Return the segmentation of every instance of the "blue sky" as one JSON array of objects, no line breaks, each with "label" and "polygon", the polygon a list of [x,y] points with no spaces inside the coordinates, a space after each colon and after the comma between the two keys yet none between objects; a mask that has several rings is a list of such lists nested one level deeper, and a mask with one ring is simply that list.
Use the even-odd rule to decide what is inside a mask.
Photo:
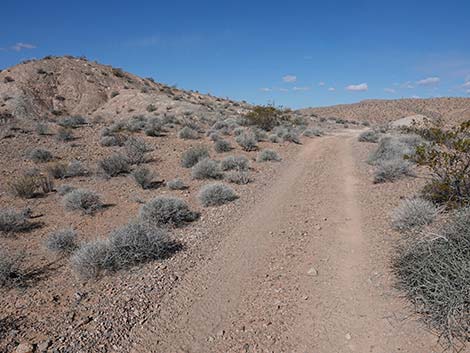
[{"label": "blue sky", "polygon": [[39,1],[3,0],[0,33],[0,67],[5,68],[28,58],[40,58],[46,55],[84,55],[90,59],[115,66],[145,77],[150,76],[161,82],[220,96],[262,104],[272,101],[276,104],[295,108],[354,102],[370,98],[384,98],[450,96],[470,96],[470,1],[384,1],[380,0],[330,1],[178,1]]}]

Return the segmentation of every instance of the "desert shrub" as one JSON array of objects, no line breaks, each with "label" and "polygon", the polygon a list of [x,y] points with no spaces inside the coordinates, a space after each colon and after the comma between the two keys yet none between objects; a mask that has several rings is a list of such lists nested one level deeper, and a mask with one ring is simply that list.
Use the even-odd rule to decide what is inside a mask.
[{"label": "desert shrub", "polygon": [[124,143],[124,148],[127,161],[132,164],[137,164],[146,163],[147,159],[146,153],[151,151],[153,149],[141,138],[131,137]]},{"label": "desert shrub", "polygon": [[451,217],[442,227],[432,234],[412,239],[402,244],[393,262],[393,268],[398,280],[398,287],[403,290],[427,324],[439,333],[440,337],[450,345],[467,342],[470,338],[470,303],[468,299],[468,293],[470,293],[470,208],[464,208]]},{"label": "desert shrub", "polygon": [[257,160],[258,162],[275,161],[281,161],[282,159],[278,154],[277,152],[271,149],[263,149],[258,155]]},{"label": "desert shrub", "polygon": [[298,131],[292,128],[289,128],[282,136],[282,140],[285,142],[292,142],[298,144],[300,144],[299,134]]},{"label": "desert shrub", "polygon": [[228,182],[241,185],[245,185],[251,182],[252,180],[250,176],[250,173],[246,170],[235,170],[228,172],[225,176],[225,180],[229,181]]},{"label": "desert shrub", "polygon": [[390,160],[385,160],[380,162],[377,166],[377,168],[374,174],[374,183],[392,182],[401,178],[405,176],[412,176],[414,175],[411,169],[411,165],[409,162],[402,159],[394,159]]},{"label": "desert shrub", "polygon": [[123,146],[128,138],[125,135],[117,133],[114,134],[101,137],[100,141],[100,145],[104,147],[119,146]]},{"label": "desert shrub", "polygon": [[72,129],[68,128],[60,127],[62,128],[59,128],[55,137],[57,141],[64,142],[66,142],[74,140],[75,138],[73,134]]},{"label": "desert shrub", "polygon": [[51,192],[54,191],[54,182],[52,178],[48,175],[40,175],[40,176],[36,178],[38,187],[39,187],[43,194],[46,194]]},{"label": "desert shrub", "polygon": [[39,148],[37,148],[32,150],[29,154],[29,158],[33,161],[37,163],[43,163],[51,161],[53,158],[53,156],[51,152],[47,150]]},{"label": "desert shrub", "polygon": [[311,129],[306,129],[302,134],[307,137],[312,137],[314,136],[319,137],[324,135],[324,133],[321,129],[315,128],[309,128]]},{"label": "desert shrub", "polygon": [[136,183],[142,187],[144,189],[148,189],[152,187],[152,182],[155,176],[153,172],[148,168],[144,166],[140,166],[132,172],[132,176]]},{"label": "desert shrub", "polygon": [[202,205],[206,207],[211,206],[216,206],[224,204],[234,200],[238,198],[234,190],[230,187],[224,184],[220,183],[214,183],[203,186],[198,194],[198,198]]},{"label": "desert shrub", "polygon": [[47,173],[52,177],[56,179],[62,179],[66,177],[67,175],[67,165],[63,163],[59,162],[48,166],[47,169]]},{"label": "desert shrub", "polygon": [[387,136],[380,139],[377,149],[370,155],[369,160],[369,164],[376,164],[384,161],[397,160],[395,159],[401,160],[407,155],[412,155],[414,152],[414,148],[401,141],[395,136]]},{"label": "desert shrub", "polygon": [[19,212],[12,209],[0,209],[0,233],[6,235],[13,233],[23,232],[31,229],[32,225],[26,212]]},{"label": "desert shrub", "polygon": [[87,122],[85,118],[81,116],[75,115],[77,116],[66,117],[61,120],[57,124],[65,128],[76,128],[86,124]]},{"label": "desert shrub", "polygon": [[183,190],[188,188],[186,184],[180,179],[175,179],[168,182],[167,183],[168,188],[169,188],[172,190]]},{"label": "desert shrub", "polygon": [[32,198],[35,196],[38,185],[37,184],[37,176],[31,175],[25,175],[14,179],[14,181],[10,182],[9,186],[11,190],[14,195],[19,197],[29,199],[27,198]]},{"label": "desert shrub", "polygon": [[157,110],[158,109],[154,106],[156,105],[150,104],[146,107],[146,110],[149,112],[153,112]]},{"label": "desert shrub", "polygon": [[214,148],[217,153],[221,153],[230,151],[232,149],[231,145],[228,141],[224,140],[217,140],[214,144]]},{"label": "desert shrub", "polygon": [[20,258],[19,256],[15,256],[8,252],[4,250],[0,250],[0,287],[7,287],[19,282],[23,276],[23,274],[18,265]]},{"label": "desert shrub", "polygon": [[275,134],[270,134],[268,137],[269,141],[273,143],[278,143],[280,142],[280,138]]},{"label": "desert shrub", "polygon": [[211,141],[215,142],[221,139],[221,137],[219,133],[217,132],[212,131],[208,131],[207,135]]},{"label": "desert shrub", "polygon": [[82,278],[92,278],[96,277],[105,269],[112,268],[112,262],[109,250],[110,249],[108,240],[95,240],[95,241],[84,244],[77,249],[73,254],[70,261],[72,269]]},{"label": "desert shrub", "polygon": [[452,208],[470,204],[470,120],[455,128],[448,130],[434,128],[417,130],[422,136],[431,141],[427,144],[419,144],[416,148],[416,154],[413,158],[418,164],[427,166],[431,172],[431,176],[430,180],[423,190],[423,196],[427,199],[440,204],[444,204]]},{"label": "desert shrub", "polygon": [[251,130],[255,137],[258,142],[263,141],[267,141],[268,139],[268,135],[266,131],[258,128],[252,128]]},{"label": "desert shrub", "polygon": [[252,151],[257,149],[257,140],[255,135],[251,132],[244,132],[236,137],[235,139],[237,143],[241,146],[243,150],[248,151]]},{"label": "desert shrub", "polygon": [[108,176],[113,177],[123,174],[130,173],[130,165],[126,157],[120,154],[113,154],[112,156],[106,157],[99,161],[99,169],[103,172]]},{"label": "desert shrub", "polygon": [[144,131],[147,136],[151,136],[156,137],[162,136],[162,135],[164,131],[164,125],[163,120],[157,117],[152,117],[147,120]]},{"label": "desert shrub", "polygon": [[246,114],[246,118],[251,123],[249,124],[255,125],[261,128],[269,131],[276,126],[283,120],[285,120],[284,112],[278,109],[273,106],[255,106],[252,111]]},{"label": "desert shrub", "polygon": [[62,196],[63,196],[68,193],[76,189],[77,188],[70,185],[62,185],[57,188],[57,190],[58,194]]},{"label": "desert shrub", "polygon": [[69,211],[73,211],[77,210],[82,212],[85,214],[93,214],[104,206],[99,195],[95,192],[84,189],[75,189],[68,193],[63,196],[63,202],[65,209]]},{"label": "desert shrub", "polygon": [[178,137],[182,139],[198,139],[198,135],[197,131],[196,131],[191,128],[187,126],[185,127],[183,127],[178,133]]},{"label": "desert shrub", "polygon": [[249,162],[247,158],[244,156],[228,156],[222,160],[221,163],[221,168],[223,171],[234,170],[247,170],[249,166]]},{"label": "desert shrub", "polygon": [[49,133],[49,125],[46,123],[42,122],[38,122],[35,127],[35,130],[37,134],[42,136],[44,135],[48,135]]},{"label": "desert shrub", "polygon": [[89,171],[87,167],[83,165],[83,163],[77,160],[72,160],[68,165],[66,169],[66,177],[70,177],[85,176],[89,174]]},{"label": "desert shrub", "polygon": [[73,229],[69,228],[70,229],[64,229],[53,232],[49,234],[45,242],[45,245],[48,250],[59,253],[70,253],[77,248],[77,241],[76,243],[77,233]]},{"label": "desert shrub", "polygon": [[361,133],[358,138],[358,141],[363,142],[367,142],[376,143],[379,141],[380,135],[376,131],[372,130],[368,130]]},{"label": "desert shrub", "polygon": [[233,135],[236,136],[240,135],[246,131],[245,128],[241,127],[238,127],[233,130]]},{"label": "desert shrub", "polygon": [[418,228],[431,223],[440,211],[441,210],[431,202],[420,198],[416,198],[412,199],[408,199],[403,201],[400,206],[395,209],[392,216],[392,227],[397,230],[409,230],[414,228]]},{"label": "desert shrub", "polygon": [[[121,128],[132,132],[138,132],[144,130],[147,124],[147,119],[146,117],[142,115],[137,115],[139,116],[134,116],[129,119],[128,121],[124,122],[124,126]],[[113,127],[117,129],[118,126]]]},{"label": "desert shrub", "polygon": [[143,222],[147,222],[156,226],[168,225],[171,226],[180,226],[190,222],[194,221],[198,218],[198,214],[191,211],[187,203],[179,198],[169,197],[157,197],[144,204],[140,210],[139,217]]},{"label": "desert shrub", "polygon": [[197,146],[191,148],[183,153],[181,163],[182,166],[186,168],[191,168],[201,160],[209,157],[209,153],[207,147],[203,146]]},{"label": "desert shrub", "polygon": [[220,168],[219,162],[208,158],[205,158],[192,167],[191,173],[192,179],[219,179],[223,177],[223,174]]}]

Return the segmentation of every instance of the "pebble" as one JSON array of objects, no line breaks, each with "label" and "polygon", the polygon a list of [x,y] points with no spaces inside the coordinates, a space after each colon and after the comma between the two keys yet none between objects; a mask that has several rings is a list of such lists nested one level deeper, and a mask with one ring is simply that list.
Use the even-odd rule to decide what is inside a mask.
[{"label": "pebble", "polygon": [[351,340],[351,338],[352,338],[350,333],[347,333],[345,336],[345,337],[347,340]]},{"label": "pebble", "polygon": [[313,276],[317,276],[318,274],[318,272],[315,267],[311,267],[308,271],[307,274]]}]

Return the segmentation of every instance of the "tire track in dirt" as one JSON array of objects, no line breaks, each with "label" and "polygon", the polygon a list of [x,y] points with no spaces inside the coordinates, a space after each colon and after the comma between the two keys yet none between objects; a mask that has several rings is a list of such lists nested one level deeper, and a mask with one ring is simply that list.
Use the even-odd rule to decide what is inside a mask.
[{"label": "tire track in dirt", "polygon": [[153,317],[139,330],[135,332],[135,351],[142,352],[375,352],[433,352],[431,345],[434,341],[412,321],[403,322],[395,318],[390,318],[390,314],[403,311],[401,305],[388,297],[389,288],[383,288],[374,276],[387,270],[387,264],[372,254],[379,238],[370,236],[363,222],[362,206],[364,194],[357,184],[364,177],[356,172],[356,162],[351,147],[355,138],[354,133],[348,133],[316,139],[305,145],[296,158],[286,166],[267,194],[254,205],[232,228],[211,259],[183,278],[179,286],[163,301]]}]

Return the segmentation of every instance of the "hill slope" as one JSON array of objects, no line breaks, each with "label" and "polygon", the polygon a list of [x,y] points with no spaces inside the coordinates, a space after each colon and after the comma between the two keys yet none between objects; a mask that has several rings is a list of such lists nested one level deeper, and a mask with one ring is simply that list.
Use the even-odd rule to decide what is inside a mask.
[{"label": "hill slope", "polygon": [[440,119],[444,124],[449,125],[470,119],[470,98],[432,98],[428,99],[409,99],[387,100],[366,100],[353,104],[346,104],[324,107],[301,109],[302,114],[314,114],[322,118],[337,117],[352,120],[368,121],[372,123],[387,123],[411,115],[421,114],[434,119]]}]

